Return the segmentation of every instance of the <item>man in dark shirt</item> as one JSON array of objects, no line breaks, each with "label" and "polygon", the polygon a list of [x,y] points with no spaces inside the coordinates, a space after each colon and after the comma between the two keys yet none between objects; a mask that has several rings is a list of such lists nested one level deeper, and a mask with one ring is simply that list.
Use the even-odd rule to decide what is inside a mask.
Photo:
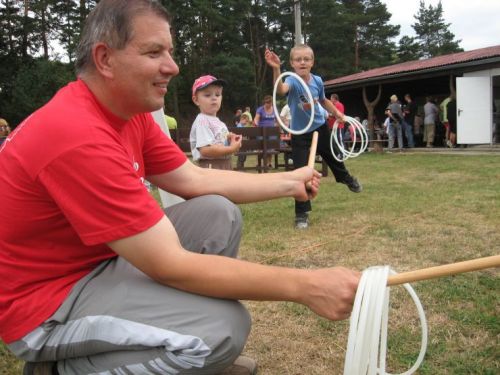
[{"label": "man in dark shirt", "polygon": [[406,94],[404,98],[406,102],[406,105],[404,105],[403,110],[405,125],[405,134],[408,144],[410,148],[415,146],[414,135],[414,125],[415,117],[417,113],[417,106],[415,102],[411,98],[410,94]]}]

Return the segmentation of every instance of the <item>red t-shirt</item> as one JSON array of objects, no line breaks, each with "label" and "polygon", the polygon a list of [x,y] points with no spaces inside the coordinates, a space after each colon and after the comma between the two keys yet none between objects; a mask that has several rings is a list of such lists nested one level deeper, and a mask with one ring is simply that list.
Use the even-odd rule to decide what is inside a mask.
[{"label": "red t-shirt", "polygon": [[[336,101],[335,103],[332,102],[336,108],[340,113],[344,114],[344,106],[340,101]],[[329,116],[327,120],[328,125],[330,130],[332,130],[335,122],[336,121],[336,117],[334,116]],[[343,123],[339,123],[339,128],[343,128]]]},{"label": "red t-shirt", "polygon": [[143,184],[145,176],[159,174],[173,170],[185,163],[186,157],[178,147],[163,134],[149,113],[137,115],[127,121],[118,118],[100,104],[83,81],[79,80],[61,89],[50,102],[26,119],[0,147],[0,276],[0,337],[7,343],[20,339],[42,323],[53,314],[65,299],[75,283],[95,268],[99,263],[116,255],[105,243],[142,232],[157,223],[164,213]]}]

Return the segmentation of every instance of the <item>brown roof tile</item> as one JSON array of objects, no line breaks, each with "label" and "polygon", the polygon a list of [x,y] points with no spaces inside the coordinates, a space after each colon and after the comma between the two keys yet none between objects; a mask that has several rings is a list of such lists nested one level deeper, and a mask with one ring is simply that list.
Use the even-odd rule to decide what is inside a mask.
[{"label": "brown roof tile", "polygon": [[384,67],[377,68],[362,72],[346,76],[341,77],[331,80],[325,82],[325,85],[334,85],[349,82],[364,80],[371,78],[394,75],[402,73],[426,70],[432,68],[451,65],[461,63],[488,58],[500,56],[500,45],[468,51],[439,56],[423,60],[418,60],[401,63]]}]

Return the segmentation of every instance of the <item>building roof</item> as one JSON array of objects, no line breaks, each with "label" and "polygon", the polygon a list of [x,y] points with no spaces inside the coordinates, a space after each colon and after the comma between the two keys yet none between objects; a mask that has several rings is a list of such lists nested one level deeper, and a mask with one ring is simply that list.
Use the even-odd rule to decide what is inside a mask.
[{"label": "building roof", "polygon": [[464,64],[473,65],[473,63],[491,59],[498,59],[500,62],[500,45],[468,51],[439,56],[427,59],[411,61],[374,69],[326,81],[324,86],[339,86],[350,85],[363,82],[367,82],[377,80],[377,81],[394,78],[409,74],[424,73],[427,71],[446,70]]}]

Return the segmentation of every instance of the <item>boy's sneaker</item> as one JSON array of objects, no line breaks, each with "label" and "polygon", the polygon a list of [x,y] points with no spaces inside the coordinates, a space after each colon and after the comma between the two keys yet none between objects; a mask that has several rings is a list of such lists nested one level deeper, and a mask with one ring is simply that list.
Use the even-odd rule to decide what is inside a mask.
[{"label": "boy's sneaker", "polygon": [[341,183],[346,184],[350,191],[357,193],[360,193],[363,189],[362,185],[361,185],[355,177],[348,175],[343,182],[342,180]]},{"label": "boy's sneaker", "polygon": [[307,229],[308,227],[308,214],[306,213],[304,214],[302,214],[296,215],[295,220],[295,229]]},{"label": "boy's sneaker", "polygon": [[225,369],[220,375],[257,375],[257,365],[256,361],[251,358],[244,356],[239,356],[232,365]]}]

